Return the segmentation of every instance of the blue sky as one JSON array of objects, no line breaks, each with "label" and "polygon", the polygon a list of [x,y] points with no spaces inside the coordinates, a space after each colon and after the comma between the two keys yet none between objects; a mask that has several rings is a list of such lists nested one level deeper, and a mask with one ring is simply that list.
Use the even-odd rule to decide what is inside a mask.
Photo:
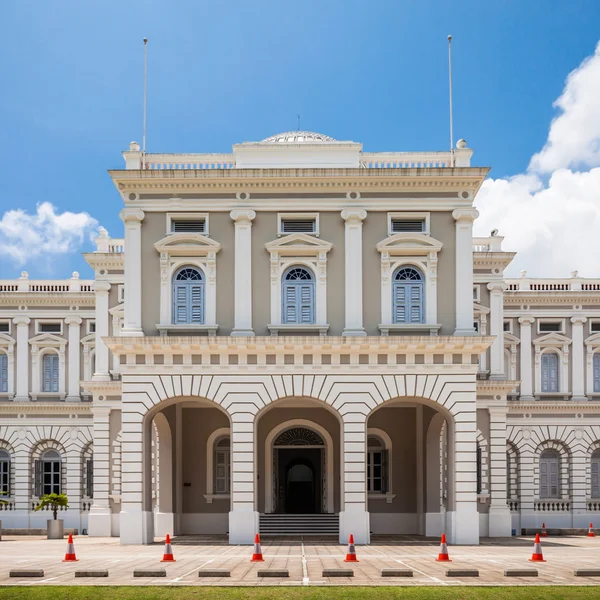
[{"label": "blue sky", "polygon": [[[105,170],[123,167],[121,152],[133,138],[141,141],[142,87],[142,37],[149,37],[148,152],[229,152],[232,143],[258,139],[296,127],[296,113],[301,113],[301,128],[362,142],[366,151],[442,150],[447,147],[447,34],[454,35],[455,133],[475,149],[474,164],[492,166],[491,178],[502,178],[526,172],[531,157],[543,147],[567,74],[593,53],[599,37],[600,5],[596,0],[560,2],[514,1],[370,1],[241,2],[76,1],[4,3],[0,32],[0,62],[3,92],[0,96],[0,161],[4,168],[0,215],[19,208],[32,216],[40,203],[51,202],[56,214],[87,212],[117,238],[123,231],[118,215],[122,203]],[[75,268],[86,278],[92,273],[78,253],[91,247],[87,230],[83,240],[51,252],[35,252],[35,236],[24,239],[20,260],[0,254],[0,278],[16,277],[25,268],[32,278],[68,277]]]}]

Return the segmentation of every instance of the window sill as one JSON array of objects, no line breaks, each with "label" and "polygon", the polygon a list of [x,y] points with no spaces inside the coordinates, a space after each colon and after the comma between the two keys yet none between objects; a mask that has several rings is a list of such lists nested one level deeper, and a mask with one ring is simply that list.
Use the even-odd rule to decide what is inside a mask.
[{"label": "window sill", "polygon": [[387,504],[391,504],[396,495],[390,492],[386,493],[369,493],[368,496],[368,500],[386,500]]},{"label": "window sill", "polygon": [[379,329],[382,336],[389,336],[391,331],[392,334],[420,333],[427,332],[431,335],[437,335],[441,325],[439,324],[388,324],[386,325],[380,324]]},{"label": "window sill", "polygon": [[30,394],[31,400],[35,401],[39,399],[43,400],[46,399],[54,399],[59,401],[63,401],[66,397],[66,393],[50,392],[39,392],[35,394]]},{"label": "window sill", "polygon": [[200,324],[196,325],[192,324],[169,324],[165,325],[157,324],[156,326],[161,336],[165,337],[171,334],[178,334],[185,333],[194,335],[205,333],[210,337],[214,337],[218,329],[218,325],[206,325]]},{"label": "window sill", "polygon": [[569,400],[572,396],[572,394],[568,392],[550,392],[546,393],[535,393],[534,396],[535,400],[540,401],[544,399],[544,398],[557,399]]},{"label": "window sill", "polygon": [[318,332],[320,336],[325,336],[329,329],[329,324],[322,325],[310,324],[311,325],[303,324],[281,324],[279,325],[269,325],[267,326],[272,336],[278,336],[280,333],[284,334],[289,333],[299,333]]},{"label": "window sill", "polygon": [[206,499],[207,503],[211,504],[214,500],[229,500],[230,498],[230,494],[204,494],[204,498]]}]

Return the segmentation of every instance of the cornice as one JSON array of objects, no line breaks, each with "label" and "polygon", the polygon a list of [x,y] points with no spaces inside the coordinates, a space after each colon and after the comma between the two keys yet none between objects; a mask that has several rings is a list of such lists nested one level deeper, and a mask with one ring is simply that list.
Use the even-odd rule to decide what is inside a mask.
[{"label": "cornice", "polygon": [[[571,413],[594,414],[600,415],[600,403],[585,402],[562,401],[558,400],[549,402],[538,401],[526,402],[518,401],[508,401],[508,415],[520,415],[525,416],[529,414],[540,415],[544,413]],[[527,424],[524,420],[523,425]]]},{"label": "cornice", "polygon": [[550,291],[541,292],[535,291],[513,291],[505,291],[504,298],[505,304],[517,305],[528,304],[581,304],[586,301],[591,302],[600,303],[600,291],[562,291],[558,292]]},{"label": "cornice", "polygon": [[49,413],[69,415],[91,415],[92,404],[89,402],[45,402],[41,401],[31,402],[26,402],[11,401],[0,403],[0,414],[8,414],[20,413],[22,414]]},{"label": "cornice", "polygon": [[34,306],[47,306],[66,305],[95,306],[94,292],[6,292],[0,294],[0,305],[8,305],[13,306],[17,305]]},{"label": "cornice", "polygon": [[122,384],[121,380],[102,381],[84,381],[80,382],[81,387],[89,391],[95,396],[102,395],[121,396]]},{"label": "cornice", "polygon": [[477,380],[477,394],[482,395],[499,394],[504,396],[509,393],[519,385],[520,381],[504,380]]}]

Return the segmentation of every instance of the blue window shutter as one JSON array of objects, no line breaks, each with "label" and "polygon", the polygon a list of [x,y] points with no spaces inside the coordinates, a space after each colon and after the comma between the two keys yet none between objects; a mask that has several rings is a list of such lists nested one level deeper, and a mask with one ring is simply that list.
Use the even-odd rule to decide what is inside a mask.
[{"label": "blue window shutter", "polygon": [[558,355],[551,353],[542,355],[542,391],[547,393],[558,392]]},{"label": "blue window shutter", "polygon": [[422,323],[422,284],[411,284],[409,288],[410,298],[410,323]]},{"label": "blue window shutter", "polygon": [[176,284],[173,291],[174,303],[173,319],[175,324],[184,324],[187,322],[188,304],[188,287],[184,284]]},{"label": "blue window shutter", "polygon": [[403,284],[395,284],[394,289],[394,323],[407,323],[406,304],[406,286]]},{"label": "blue window shutter", "polygon": [[198,324],[202,324],[204,320],[204,286],[200,284],[190,286],[191,294],[191,312],[189,320],[190,323]]},{"label": "blue window shutter", "polygon": [[592,457],[591,468],[591,495],[594,499],[600,497],[600,459],[597,457]]},{"label": "blue window shutter", "polygon": [[314,288],[312,284],[313,283],[300,286],[300,322],[304,324],[312,324],[314,321],[313,313],[314,315]]},{"label": "blue window shutter", "polygon": [[59,359],[58,355],[54,354],[46,354],[43,359],[43,373],[42,392],[58,392],[58,381]]},{"label": "blue window shutter", "polygon": [[0,392],[8,392],[8,358],[6,354],[0,354]]},{"label": "blue window shutter", "polygon": [[403,324],[415,324],[424,322],[423,297],[423,282],[414,283],[396,282],[393,289],[393,322]]},{"label": "blue window shutter", "polygon": [[593,382],[594,392],[600,392],[600,354],[595,353],[593,357]]},{"label": "blue window shutter", "polygon": [[284,323],[289,324],[294,324],[298,322],[298,307],[297,294],[298,290],[296,286],[292,284],[286,284],[284,290]]}]

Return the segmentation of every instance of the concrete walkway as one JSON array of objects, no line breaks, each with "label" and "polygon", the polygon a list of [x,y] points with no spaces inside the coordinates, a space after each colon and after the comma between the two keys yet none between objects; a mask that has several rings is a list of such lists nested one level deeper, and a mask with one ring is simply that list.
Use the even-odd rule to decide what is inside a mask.
[{"label": "concrete walkway", "polygon": [[[223,538],[212,536],[194,536],[174,538],[173,545],[176,563],[161,563],[163,544],[161,540],[150,546],[121,546],[117,538],[89,538],[81,535],[74,539],[78,563],[62,563],[68,542],[26,536],[18,537],[4,536],[0,544],[0,585],[216,585],[220,586],[293,585],[431,585],[440,586],[475,585],[600,585],[600,570],[597,577],[576,577],[573,572],[578,569],[600,569],[600,538],[574,537],[545,538],[542,545],[546,563],[529,563],[533,547],[533,538],[487,539],[479,546],[453,546],[449,548],[452,563],[436,563],[439,541],[409,536],[377,536],[370,545],[356,547],[360,563],[344,563],[346,548],[332,540],[313,538],[263,539],[262,548],[265,561],[261,563],[249,563],[252,546],[229,546]],[[43,578],[9,577],[9,572],[15,569],[44,569]],[[537,569],[538,577],[506,577],[503,572],[508,569]],[[413,577],[381,577],[382,569],[408,569],[413,571]],[[354,577],[323,577],[323,569],[353,569]],[[224,569],[230,572],[230,577],[199,577],[198,572],[206,569]],[[479,570],[479,577],[446,576],[447,569]],[[133,572],[138,569],[154,570],[165,569],[165,576],[134,577]],[[75,577],[75,571],[108,570],[108,577]],[[289,577],[259,577],[258,570],[288,570]]]}]

